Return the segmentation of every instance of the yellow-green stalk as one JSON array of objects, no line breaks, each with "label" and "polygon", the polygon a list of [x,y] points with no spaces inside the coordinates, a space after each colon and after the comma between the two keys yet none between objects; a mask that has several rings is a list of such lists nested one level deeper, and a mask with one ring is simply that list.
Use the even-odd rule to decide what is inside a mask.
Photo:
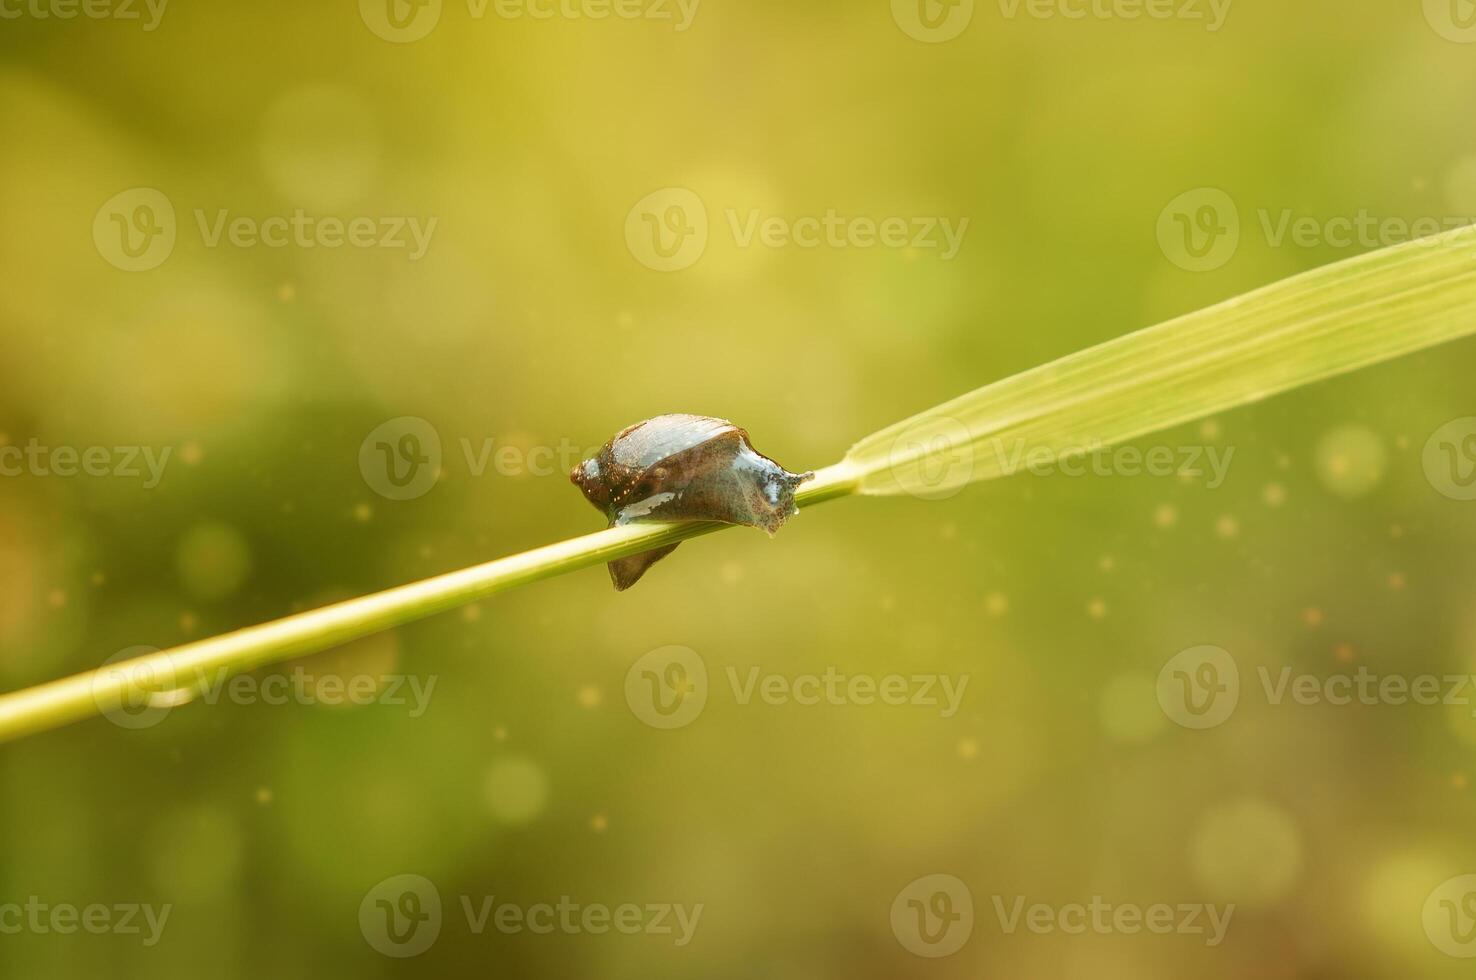
[{"label": "yellow-green stalk", "polygon": [[[865,437],[796,494],[801,508],[853,493],[935,495],[1007,473],[1009,461],[1044,452],[1056,457],[1080,454],[1476,332],[1476,231],[1475,226],[1383,250],[1309,272],[1147,330],[1143,330],[992,384]],[[17,738],[127,705],[186,702],[196,693],[189,680],[245,671],[331,647],[533,582],[717,530],[724,524],[635,524],[606,530],[246,629],[128,660],[0,697],[0,741]]]}]

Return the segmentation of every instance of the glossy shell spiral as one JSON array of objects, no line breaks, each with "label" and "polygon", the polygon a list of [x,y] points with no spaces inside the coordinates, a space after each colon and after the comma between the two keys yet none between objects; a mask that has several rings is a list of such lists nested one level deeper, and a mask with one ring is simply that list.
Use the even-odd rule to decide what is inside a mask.
[{"label": "glossy shell spiral", "polygon": [[[753,449],[747,431],[723,419],[673,413],[656,417],[623,429],[593,457],[576,466],[569,475],[587,499],[607,516],[610,527],[643,520],[682,521],[714,521],[758,527],[772,535],[797,510],[793,492],[814,473],[793,474]],[[616,589],[623,590],[636,582],[649,566],[676,548],[672,545],[608,563]]]}]

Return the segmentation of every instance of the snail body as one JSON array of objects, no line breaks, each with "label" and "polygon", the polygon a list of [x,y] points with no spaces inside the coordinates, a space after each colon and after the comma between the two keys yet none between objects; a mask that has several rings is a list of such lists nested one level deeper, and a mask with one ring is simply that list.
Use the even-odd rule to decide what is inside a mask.
[{"label": "snail body", "polygon": [[[800,484],[814,476],[813,472],[793,474],[754,449],[745,430],[723,419],[673,413],[655,417],[623,429],[593,457],[574,467],[569,477],[591,503],[605,514],[611,527],[638,521],[711,521],[757,527],[772,535],[797,511],[793,495]],[[617,591],[633,585],[653,563],[669,554],[678,546],[674,544],[608,563]]]}]

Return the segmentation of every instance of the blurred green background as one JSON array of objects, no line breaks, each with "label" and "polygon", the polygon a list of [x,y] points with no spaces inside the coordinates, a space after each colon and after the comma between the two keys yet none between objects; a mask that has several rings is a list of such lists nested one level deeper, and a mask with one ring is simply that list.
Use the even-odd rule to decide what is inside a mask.
[{"label": "blurred green background", "polygon": [[[1467,109],[1476,63],[1459,4],[1234,1],[1213,31],[1209,3],[1174,2],[1172,19],[1124,16],[1132,7],[702,1],[691,13],[650,0],[597,20],[598,0],[515,18],[506,4],[169,4],[159,17],[119,0],[63,20],[66,0],[8,0],[0,7],[1,447],[106,447],[111,475],[60,476],[33,464],[0,479],[0,680],[7,690],[93,667],[123,649],[171,645],[586,532],[602,521],[566,480],[559,449],[595,447],[627,423],[672,410],[731,417],[792,470],[834,462],[857,437],[985,382],[1369,247],[1275,236],[1281,217],[1459,218],[1476,214],[1476,143]],[[315,677],[371,677],[385,696],[363,707],[237,699],[180,708],[133,730],[100,719],[0,748],[0,927],[5,903],[170,905],[161,936],[0,929],[0,974],[17,977],[607,976],[1239,978],[1469,976],[1469,962],[1439,949],[1440,884],[1475,871],[1472,706],[1272,704],[1256,673],[1445,675],[1476,672],[1472,504],[1441,493],[1421,456],[1431,432],[1471,413],[1476,347],[1464,342],[1139,442],[1235,450],[1228,479],[1018,476],[937,501],[865,498],[804,512],[774,540],[743,530],[686,544],[625,595],[590,569],[298,663]],[[1091,902],[1236,904],[1226,936],[1005,931],[995,904]],[[497,903],[702,904],[693,936],[506,932],[467,921],[487,895]],[[741,702],[728,677],[761,674],[967,677],[962,706]],[[956,256],[920,243],[799,246],[741,239],[749,217],[795,219],[837,216],[968,219]],[[1243,686],[1233,715],[1206,731],[1181,727],[1154,691],[1169,659],[1204,643],[1230,652]],[[222,212],[251,226],[300,212],[310,218],[435,221],[426,249],[211,239]],[[904,890],[934,873],[955,877],[973,896],[971,935],[950,957],[909,953]],[[670,730],[643,721],[641,658],[672,645],[693,650],[707,672],[701,715]],[[399,874],[423,875],[440,897],[439,936],[415,959],[376,951],[376,903]],[[371,432],[419,418],[440,440],[439,480],[407,499],[360,459]],[[1231,244],[1205,259],[1174,245],[1172,203],[1188,193],[1199,221],[1206,187],[1224,192],[1205,227]],[[663,259],[642,235],[696,228],[691,193],[708,219],[704,250]],[[158,484],[123,474],[120,447],[171,453]],[[392,701],[383,677],[436,685],[422,712]],[[1450,929],[1459,952],[1470,916],[1457,897]]]}]

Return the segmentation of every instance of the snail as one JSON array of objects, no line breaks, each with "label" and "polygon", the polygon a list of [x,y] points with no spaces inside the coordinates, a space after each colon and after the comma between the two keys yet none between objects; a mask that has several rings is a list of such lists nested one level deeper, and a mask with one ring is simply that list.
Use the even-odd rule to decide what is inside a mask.
[{"label": "snail", "polygon": [[[815,476],[813,472],[791,473],[753,448],[747,431],[726,420],[687,414],[669,414],[652,418],[623,429],[593,457],[571,469],[570,479],[593,505],[605,514],[611,527],[642,520],[711,521],[761,528],[772,536],[798,510],[793,497],[799,485]],[[634,585],[651,565],[675,550],[677,543],[607,563],[617,592]]]}]

